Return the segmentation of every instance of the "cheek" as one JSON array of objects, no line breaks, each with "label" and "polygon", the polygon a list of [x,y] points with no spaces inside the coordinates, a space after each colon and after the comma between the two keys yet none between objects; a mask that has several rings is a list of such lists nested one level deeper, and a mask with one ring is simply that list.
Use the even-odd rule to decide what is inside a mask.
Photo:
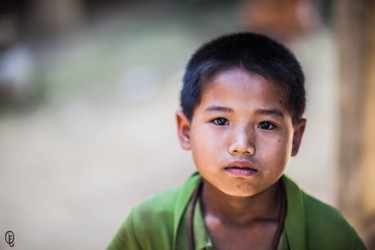
[{"label": "cheek", "polygon": [[216,132],[209,124],[204,124],[199,126],[196,126],[192,127],[192,131],[191,135],[192,141],[192,146],[193,146],[198,149],[206,151],[218,146],[220,143],[220,134],[217,134],[217,130]]},{"label": "cheek", "polygon": [[209,129],[203,129],[206,127],[202,127],[198,130],[193,130],[191,141],[192,143],[192,150],[193,158],[198,167],[198,165],[208,165],[213,162],[217,160],[217,158],[212,156],[217,156],[222,155],[222,151],[224,150],[225,144],[222,137],[218,135],[213,131]]},{"label": "cheek", "polygon": [[264,156],[268,158],[269,158],[276,163],[276,161],[279,165],[281,162],[286,162],[288,161],[291,154],[292,147],[292,143],[291,138],[288,134],[283,135],[283,134],[276,136],[272,138],[265,138],[262,143],[263,148],[261,148],[265,150],[261,150],[264,154],[268,154]]},{"label": "cheek", "polygon": [[290,136],[285,136],[285,139],[279,139],[277,142],[278,146],[277,144],[278,151],[277,153],[279,156],[280,161],[282,161],[285,167],[288,162],[291,156],[292,148],[292,141]]},{"label": "cheek", "polygon": [[280,154],[289,154],[291,152],[292,146],[291,139],[289,137],[285,136],[284,138],[279,138],[275,143],[275,147]]},{"label": "cheek", "polygon": [[266,170],[267,171],[269,176],[273,176],[273,178],[279,178],[285,170],[289,161],[291,153],[291,148],[288,142],[280,139],[273,142],[272,149],[268,151],[268,155],[264,155],[263,158],[267,161],[262,163],[269,167],[267,167]]},{"label": "cheek", "polygon": [[209,154],[209,150],[211,149],[210,142],[210,136],[207,136],[207,134],[203,132],[205,131],[193,129],[192,131],[191,138],[192,152],[194,161],[198,164],[200,162],[204,162],[207,160],[206,159],[205,155]]}]

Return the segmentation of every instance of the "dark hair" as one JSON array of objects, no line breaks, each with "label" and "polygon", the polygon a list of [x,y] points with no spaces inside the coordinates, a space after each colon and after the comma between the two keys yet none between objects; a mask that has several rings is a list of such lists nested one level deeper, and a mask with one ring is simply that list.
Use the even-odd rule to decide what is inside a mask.
[{"label": "dark hair", "polygon": [[230,69],[239,68],[259,75],[271,82],[280,86],[286,95],[287,101],[287,106],[291,114],[294,123],[298,121],[304,113],[306,100],[304,82],[304,75],[299,63],[291,51],[281,44],[263,35],[248,32],[226,35],[215,39],[201,46],[192,56],[187,65],[183,79],[183,86],[180,95],[181,106],[184,113],[190,121],[192,120],[194,109],[200,103],[203,89],[208,81],[217,74]]}]

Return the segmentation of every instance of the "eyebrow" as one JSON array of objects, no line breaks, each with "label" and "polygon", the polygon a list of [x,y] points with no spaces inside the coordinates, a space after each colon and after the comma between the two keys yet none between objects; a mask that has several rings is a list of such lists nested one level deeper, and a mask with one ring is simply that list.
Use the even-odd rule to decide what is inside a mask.
[{"label": "eyebrow", "polygon": [[[283,112],[277,109],[259,109],[254,113],[261,115],[275,115],[283,118],[284,116]],[[214,111],[231,113],[234,112],[232,108],[221,106],[214,105],[206,108],[203,112],[210,112]]]},{"label": "eyebrow", "polygon": [[220,106],[212,105],[214,106],[210,106],[203,110],[205,111],[202,112],[207,112],[216,111],[223,112],[232,113],[233,111],[234,110],[228,107]]},{"label": "eyebrow", "polygon": [[260,109],[255,112],[256,114],[269,115],[275,115],[283,118],[284,116],[283,112],[279,111],[281,110],[275,109]]}]

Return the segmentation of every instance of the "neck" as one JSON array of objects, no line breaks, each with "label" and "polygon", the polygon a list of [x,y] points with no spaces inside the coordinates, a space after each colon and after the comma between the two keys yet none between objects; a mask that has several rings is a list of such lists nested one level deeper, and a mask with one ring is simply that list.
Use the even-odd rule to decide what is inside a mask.
[{"label": "neck", "polygon": [[263,192],[250,197],[236,197],[228,195],[222,192],[205,181],[203,184],[202,197],[201,195],[203,213],[206,218],[210,218],[221,221],[221,223],[242,226],[250,225],[250,224],[262,221],[277,221],[279,213],[281,200],[280,187],[278,182]]}]

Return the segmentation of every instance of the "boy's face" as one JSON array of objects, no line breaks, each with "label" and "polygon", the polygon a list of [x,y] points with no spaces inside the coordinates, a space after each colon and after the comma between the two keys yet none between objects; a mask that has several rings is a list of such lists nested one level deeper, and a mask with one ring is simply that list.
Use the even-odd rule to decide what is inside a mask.
[{"label": "boy's face", "polygon": [[296,124],[292,124],[292,118],[287,106],[286,98],[280,87],[267,81],[263,77],[236,69],[222,72],[208,82],[204,89],[201,101],[194,111],[191,123],[181,111],[177,112],[178,133],[181,146],[185,149],[192,150],[193,158],[197,168],[204,180],[224,193],[232,196],[245,197],[253,196],[266,190],[276,183],[282,175],[287,165],[289,158],[297,154],[306,122],[303,118]]}]

